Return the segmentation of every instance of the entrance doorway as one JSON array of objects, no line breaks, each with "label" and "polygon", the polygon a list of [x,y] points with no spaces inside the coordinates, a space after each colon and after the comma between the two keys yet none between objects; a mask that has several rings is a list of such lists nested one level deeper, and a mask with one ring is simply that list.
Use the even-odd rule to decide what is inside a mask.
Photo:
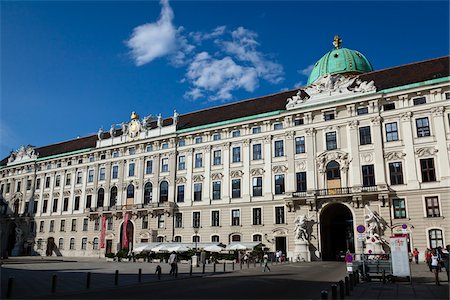
[{"label": "entrance doorway", "polygon": [[113,241],[109,239],[107,240],[106,241],[106,254],[111,253],[112,253],[112,243]]},{"label": "entrance doorway", "polygon": [[343,259],[347,250],[354,254],[355,251],[353,229],[353,217],[349,208],[344,205],[339,203],[329,205],[324,208],[321,214],[320,219],[321,246],[322,260],[339,260]]},{"label": "entrance doorway", "polygon": [[17,227],[15,223],[11,223],[9,227],[9,231],[7,245],[7,250],[8,256],[10,256],[12,255],[12,251],[14,248],[16,240],[16,229]]},{"label": "entrance doorway", "polygon": [[277,251],[281,250],[283,254],[287,255],[286,254],[286,250],[287,248],[286,241],[286,237],[275,237],[275,244],[276,248],[275,251]]},{"label": "entrance doorway", "polygon": [[133,223],[130,221],[129,220],[127,224],[127,228],[126,232],[127,232],[128,245],[124,245],[123,242],[124,242],[123,235],[124,234],[123,231],[124,228],[123,223],[120,227],[120,249],[127,248],[128,250],[132,250],[133,249],[134,229]]}]

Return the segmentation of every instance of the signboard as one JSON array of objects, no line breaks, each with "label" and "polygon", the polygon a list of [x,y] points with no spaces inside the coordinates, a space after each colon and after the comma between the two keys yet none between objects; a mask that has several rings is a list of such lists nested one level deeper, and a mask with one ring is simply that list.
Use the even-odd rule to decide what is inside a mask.
[{"label": "signboard", "polygon": [[407,244],[407,237],[403,236],[394,236],[390,238],[390,244],[392,263],[392,270],[394,276],[406,277],[410,277],[410,271],[409,256]]},{"label": "signboard", "polygon": [[352,254],[347,254],[346,253],[345,260],[347,263],[352,263],[353,259],[353,258]]},{"label": "signboard", "polygon": [[357,232],[361,234],[365,232],[366,229],[364,225],[358,225],[357,228]]},{"label": "signboard", "polygon": [[402,233],[406,234],[408,232],[407,228],[407,224],[402,224],[401,228],[402,226]]}]

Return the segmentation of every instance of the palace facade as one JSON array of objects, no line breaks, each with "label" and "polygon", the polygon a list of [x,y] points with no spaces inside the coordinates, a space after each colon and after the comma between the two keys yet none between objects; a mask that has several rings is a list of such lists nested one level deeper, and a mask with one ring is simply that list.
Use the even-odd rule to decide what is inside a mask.
[{"label": "palace facade", "polygon": [[388,242],[390,236],[407,234],[411,248],[417,247],[422,254],[426,248],[444,246],[450,242],[450,225],[447,219],[450,208],[450,93],[448,56],[375,71],[361,52],[341,47],[341,40],[335,39],[334,49],[324,55],[315,65],[305,87],[185,114],[176,114],[168,118],[149,116],[142,119],[133,111],[130,120],[98,134],[41,147],[23,146],[1,162],[0,176],[1,200],[1,242],[3,255],[55,254],[65,256],[99,256],[144,242],[193,242],[202,243],[261,242],[273,251],[281,250],[294,260],[294,220],[303,215],[310,224],[309,248],[312,259],[333,260],[340,251],[360,252],[366,237],[355,230],[358,225],[367,225],[365,216],[372,210],[386,223],[381,239]]}]

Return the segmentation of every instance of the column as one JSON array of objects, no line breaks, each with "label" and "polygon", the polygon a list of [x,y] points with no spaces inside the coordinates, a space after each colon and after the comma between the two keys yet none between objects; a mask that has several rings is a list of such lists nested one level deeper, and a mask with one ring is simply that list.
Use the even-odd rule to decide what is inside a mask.
[{"label": "column", "polygon": [[294,192],[296,191],[296,187],[295,164],[295,155],[294,151],[295,147],[294,142],[294,132],[292,131],[287,131],[286,133],[284,154],[287,159],[287,165],[286,184],[286,188],[285,192],[289,194]]},{"label": "column", "polygon": [[448,166],[450,165],[450,160],[448,155],[446,142],[445,123],[444,112],[445,108],[442,106],[431,109],[432,116],[433,120],[434,130],[434,134],[436,142],[437,150],[437,161],[435,162],[440,176],[441,186],[450,186],[450,170]]},{"label": "column", "polygon": [[371,119],[372,128],[371,133],[373,138],[372,142],[374,146],[374,162],[379,162],[374,166],[375,172],[375,181],[376,185],[386,185],[385,168],[384,160],[383,145],[382,133],[381,122],[381,116],[377,116]]},{"label": "column", "polygon": [[242,144],[242,155],[243,169],[242,184],[241,189],[242,187],[242,197],[244,201],[250,201],[250,187],[252,183],[251,184],[250,169],[250,141],[249,139],[245,139]]},{"label": "column", "polygon": [[359,151],[358,147],[359,143],[358,138],[358,130],[359,120],[354,120],[349,122],[348,121],[347,135],[349,154],[349,158],[353,159],[352,160],[348,172],[348,187],[362,187],[361,176],[361,167]]},{"label": "column", "polygon": [[264,167],[265,173],[264,171],[263,188],[263,193],[265,197],[266,198],[272,200],[273,198],[273,191],[272,176],[273,178],[272,169],[272,137],[273,136],[269,135],[264,137],[263,150]]},{"label": "column", "polygon": [[412,129],[411,118],[412,114],[411,112],[407,112],[400,115],[401,121],[400,123],[402,139],[404,143],[404,150],[406,155],[405,159],[405,163],[404,172],[406,176],[407,181],[408,189],[419,189],[419,182],[417,176],[417,169],[413,141],[414,137]]},{"label": "column", "polygon": [[316,164],[316,160],[317,148],[315,137],[316,137],[316,130],[313,128],[307,128],[306,131],[305,144],[307,156],[307,190],[314,190],[318,189],[317,180],[318,176],[322,176],[323,174],[317,172]]}]

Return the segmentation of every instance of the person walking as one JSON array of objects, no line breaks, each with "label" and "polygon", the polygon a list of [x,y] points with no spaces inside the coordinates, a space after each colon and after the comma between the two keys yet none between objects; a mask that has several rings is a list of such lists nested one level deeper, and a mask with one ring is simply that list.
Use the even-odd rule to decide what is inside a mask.
[{"label": "person walking", "polygon": [[414,248],[413,252],[412,253],[416,264],[418,264],[419,258],[419,252],[417,248]]},{"label": "person walking", "polygon": [[436,285],[440,285],[439,276],[439,258],[437,253],[435,249],[432,250],[431,262],[431,266],[433,271],[435,275],[435,283]]},{"label": "person walking", "polygon": [[428,267],[429,267],[430,272],[432,272],[433,271],[431,265],[431,260],[432,254],[430,249],[428,247],[425,253],[425,262],[426,262]]},{"label": "person walking", "polygon": [[173,251],[169,257],[168,262],[170,264],[171,268],[169,274],[170,275],[176,276],[177,268],[177,256],[175,252]]},{"label": "person walking", "polygon": [[268,265],[269,258],[268,260],[268,255],[266,252],[263,257],[264,267],[263,272],[266,272],[267,269],[269,273],[270,271],[270,269]]},{"label": "person walking", "polygon": [[447,281],[450,281],[449,276],[449,270],[450,250],[450,245],[447,245],[446,248],[446,253],[443,253],[443,256],[444,266],[446,270],[447,276]]}]

